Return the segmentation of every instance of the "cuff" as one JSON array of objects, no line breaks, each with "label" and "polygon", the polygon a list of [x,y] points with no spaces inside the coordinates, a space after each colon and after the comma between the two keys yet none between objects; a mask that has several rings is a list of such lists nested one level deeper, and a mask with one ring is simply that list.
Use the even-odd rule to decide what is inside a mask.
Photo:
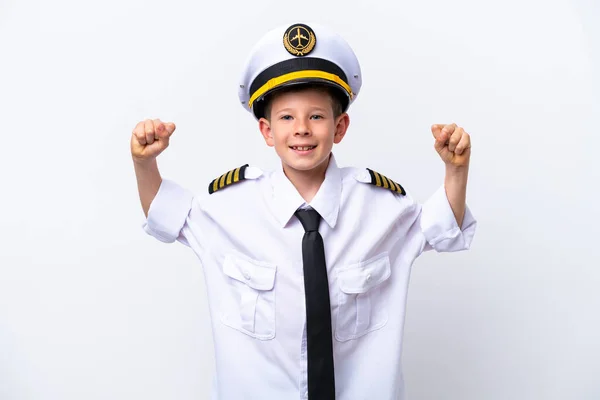
[{"label": "cuff", "polygon": [[172,181],[163,179],[158,191],[150,206],[147,218],[143,225],[144,231],[159,240],[166,243],[171,243],[178,239],[180,232],[184,225],[187,217],[192,206],[193,194]]},{"label": "cuff", "polygon": [[458,225],[446,195],[445,187],[441,186],[430,199],[425,202],[422,208],[421,224],[421,228],[428,243],[438,252],[451,252],[465,250],[469,249],[476,229],[476,221],[468,207],[465,208],[465,213],[462,225],[462,230]]}]

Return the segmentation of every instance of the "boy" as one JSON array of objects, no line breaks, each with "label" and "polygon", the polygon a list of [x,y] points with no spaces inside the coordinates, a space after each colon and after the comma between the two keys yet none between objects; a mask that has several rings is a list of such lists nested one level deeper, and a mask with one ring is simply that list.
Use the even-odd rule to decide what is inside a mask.
[{"label": "boy", "polygon": [[403,396],[401,357],[405,303],[412,262],[425,250],[450,251],[468,250],[477,224],[465,204],[470,145],[469,135],[454,124],[432,126],[436,149],[447,167],[444,185],[422,206],[415,203],[400,184],[367,168],[338,168],[331,148],[343,139],[350,122],[346,111],[359,93],[362,78],[357,58],[342,38],[322,26],[297,24],[271,31],[252,49],[239,90],[241,104],[254,115],[263,138],[281,159],[281,168],[268,173],[247,164],[225,173],[208,184],[208,195],[196,196],[169,180],[162,180],[154,158],[167,147],[176,125],[155,120],[141,121],[134,130],[131,145],[141,202],[147,218],[145,232],[164,242],[179,241],[192,249],[203,265],[212,320],[216,365],[212,399],[397,399]]}]

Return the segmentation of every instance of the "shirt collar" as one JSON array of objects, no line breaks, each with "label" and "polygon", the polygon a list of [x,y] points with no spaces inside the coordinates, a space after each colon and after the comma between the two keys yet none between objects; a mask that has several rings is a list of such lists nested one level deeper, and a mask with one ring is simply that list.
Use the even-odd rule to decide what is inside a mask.
[{"label": "shirt collar", "polygon": [[[316,210],[330,227],[334,228],[336,224],[339,211],[341,192],[342,187],[341,178],[341,172],[337,165],[334,155],[331,155],[324,180],[315,196],[309,204],[309,206]],[[285,175],[282,167],[273,173],[273,192],[274,212],[281,226],[284,227],[289,221],[297,209],[301,207],[305,202],[293,185]]]}]

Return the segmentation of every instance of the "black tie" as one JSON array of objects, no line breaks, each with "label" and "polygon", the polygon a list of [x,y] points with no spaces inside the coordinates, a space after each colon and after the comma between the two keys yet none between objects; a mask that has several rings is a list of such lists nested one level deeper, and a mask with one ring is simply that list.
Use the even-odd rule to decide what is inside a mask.
[{"label": "black tie", "polygon": [[305,231],[302,242],[302,249],[307,322],[308,378],[308,398],[312,400],[324,400],[335,399],[334,367],[333,358],[331,314],[327,272],[325,260],[324,247],[322,237],[318,231],[320,216],[316,210],[298,210],[295,214],[303,226]]}]

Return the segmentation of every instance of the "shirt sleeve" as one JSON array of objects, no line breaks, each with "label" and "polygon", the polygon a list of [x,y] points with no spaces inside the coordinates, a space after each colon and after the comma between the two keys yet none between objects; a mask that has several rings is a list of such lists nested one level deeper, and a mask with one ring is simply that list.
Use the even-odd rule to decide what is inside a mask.
[{"label": "shirt sleeve", "polygon": [[187,218],[191,210],[194,199],[193,193],[170,180],[163,179],[158,191],[150,206],[146,220],[143,224],[143,228],[145,232],[162,242],[167,243],[172,243],[178,240],[187,246],[188,244],[182,232],[186,222]]},{"label": "shirt sleeve", "polygon": [[421,229],[425,237],[426,241],[425,251],[433,249],[439,252],[455,252],[469,249],[471,245],[475,232],[477,223],[468,206],[466,207],[462,227],[459,227],[447,197],[443,184],[422,206],[422,212],[420,222]]}]

